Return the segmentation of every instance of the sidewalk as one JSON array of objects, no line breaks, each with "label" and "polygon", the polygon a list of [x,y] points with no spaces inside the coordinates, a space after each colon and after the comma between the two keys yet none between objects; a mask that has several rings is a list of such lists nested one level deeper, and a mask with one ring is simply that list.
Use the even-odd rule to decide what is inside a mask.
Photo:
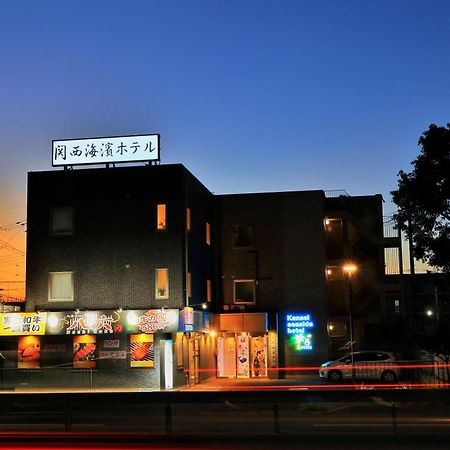
[{"label": "sidewalk", "polygon": [[318,376],[316,378],[310,375],[298,375],[294,378],[292,377],[281,379],[275,379],[266,377],[256,378],[220,378],[212,377],[206,380],[202,380],[199,384],[187,386],[179,390],[198,391],[211,391],[250,390],[265,390],[290,389],[297,389],[320,388],[327,384],[321,381]]}]

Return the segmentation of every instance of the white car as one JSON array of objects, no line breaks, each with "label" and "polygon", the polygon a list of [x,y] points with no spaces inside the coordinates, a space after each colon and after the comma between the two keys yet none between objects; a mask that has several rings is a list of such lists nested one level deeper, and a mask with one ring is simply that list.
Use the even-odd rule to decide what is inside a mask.
[{"label": "white car", "polygon": [[352,373],[354,370],[354,380],[379,380],[384,384],[391,384],[396,383],[400,375],[400,371],[397,365],[398,360],[395,354],[391,352],[379,351],[359,351],[353,353],[353,359],[351,353],[346,355],[338,360],[326,362],[320,366],[319,375],[321,379],[333,382],[339,382],[345,379],[352,379]]}]

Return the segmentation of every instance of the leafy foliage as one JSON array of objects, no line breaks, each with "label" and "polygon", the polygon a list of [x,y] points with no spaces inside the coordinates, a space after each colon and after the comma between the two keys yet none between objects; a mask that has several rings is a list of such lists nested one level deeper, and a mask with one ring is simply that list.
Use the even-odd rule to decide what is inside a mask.
[{"label": "leafy foliage", "polygon": [[415,257],[446,272],[450,272],[450,123],[445,127],[439,127],[433,124],[423,133],[418,142],[421,147],[420,155],[412,162],[413,170],[409,174],[401,170],[398,175],[398,189],[391,192],[394,202],[398,207],[398,212],[395,216],[399,228],[411,235]]}]

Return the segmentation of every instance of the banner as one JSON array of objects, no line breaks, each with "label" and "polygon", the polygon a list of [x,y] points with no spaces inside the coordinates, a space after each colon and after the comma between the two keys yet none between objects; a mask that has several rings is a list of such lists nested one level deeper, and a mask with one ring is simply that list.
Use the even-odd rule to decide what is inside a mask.
[{"label": "banner", "polygon": [[251,361],[252,377],[267,377],[267,335],[262,337],[251,337]]},{"label": "banner", "polygon": [[236,336],[237,350],[237,378],[250,378],[249,350],[249,340],[248,336]]}]

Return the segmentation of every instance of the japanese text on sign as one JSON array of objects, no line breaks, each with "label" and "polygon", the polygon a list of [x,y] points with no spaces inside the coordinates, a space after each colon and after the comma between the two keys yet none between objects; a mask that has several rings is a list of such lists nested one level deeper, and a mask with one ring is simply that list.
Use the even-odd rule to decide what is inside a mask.
[{"label": "japanese text on sign", "polygon": [[46,313],[8,313],[4,314],[0,314],[0,335],[26,335],[30,334],[37,335],[41,335],[45,334],[46,324]]},{"label": "japanese text on sign", "polygon": [[128,162],[139,161],[155,161],[159,160],[159,134],[148,135],[115,137],[69,140],[57,140],[53,141],[52,155],[52,166],[59,166],[85,164],[98,164]]}]

